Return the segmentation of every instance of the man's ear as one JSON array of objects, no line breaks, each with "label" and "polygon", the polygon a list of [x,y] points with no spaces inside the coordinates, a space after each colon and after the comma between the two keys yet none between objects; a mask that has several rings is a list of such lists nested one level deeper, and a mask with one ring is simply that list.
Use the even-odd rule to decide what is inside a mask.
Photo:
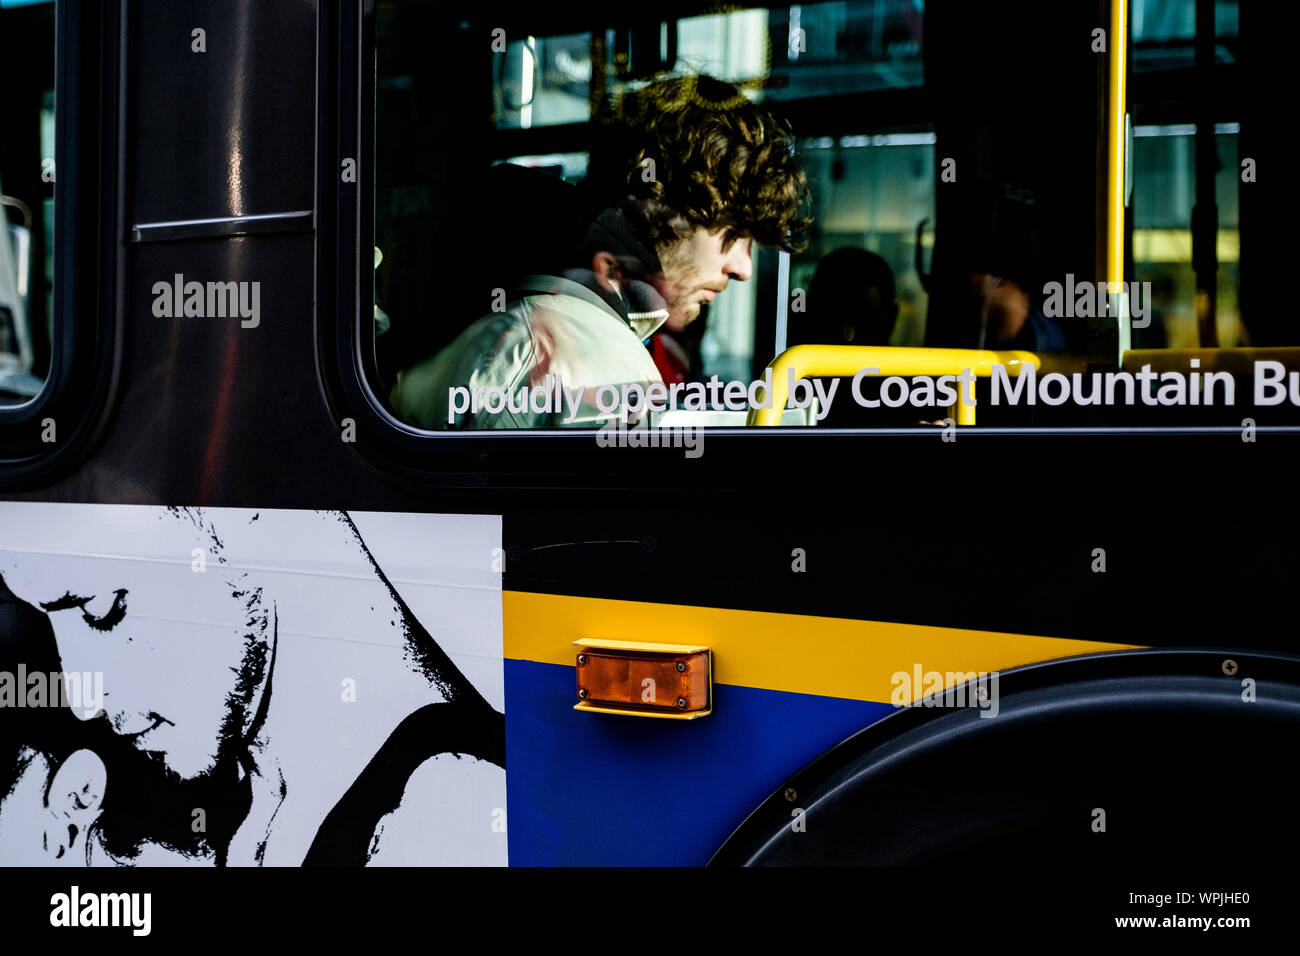
[{"label": "man's ear", "polygon": [[45,850],[53,859],[74,865],[85,862],[87,831],[98,817],[106,788],[107,776],[106,768],[98,755],[89,750],[84,749],[75,752],[65,759],[54,775],[47,792],[46,808],[49,815],[45,829]]},{"label": "man's ear", "polygon": [[593,254],[591,268],[600,286],[616,295],[620,294],[621,271],[616,258],[609,252],[600,251]]}]

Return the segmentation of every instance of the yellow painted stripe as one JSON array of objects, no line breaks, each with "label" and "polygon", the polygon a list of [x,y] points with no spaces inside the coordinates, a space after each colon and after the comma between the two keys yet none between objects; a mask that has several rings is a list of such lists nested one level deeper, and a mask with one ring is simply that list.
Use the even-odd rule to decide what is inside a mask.
[{"label": "yellow painted stripe", "polygon": [[875,702],[889,702],[896,685],[891,678],[900,671],[912,676],[916,668],[943,673],[948,687],[950,674],[973,671],[993,672],[1050,659],[1137,648],[1131,645],[972,630],[755,611],[713,608],[503,591],[504,655],[508,659],[575,666],[574,641],[594,639],[642,641],[648,640],[705,645],[714,651],[714,678],[718,683]]}]

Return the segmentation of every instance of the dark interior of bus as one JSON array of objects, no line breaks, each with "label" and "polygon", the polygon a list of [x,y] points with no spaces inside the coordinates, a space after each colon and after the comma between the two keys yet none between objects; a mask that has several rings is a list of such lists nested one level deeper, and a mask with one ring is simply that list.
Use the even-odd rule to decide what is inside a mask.
[{"label": "dark interior of bus", "polygon": [[49,369],[52,328],[53,263],[54,49],[55,26],[54,3],[0,9],[0,226],[8,226],[0,231],[0,406],[27,400],[37,393]]}]

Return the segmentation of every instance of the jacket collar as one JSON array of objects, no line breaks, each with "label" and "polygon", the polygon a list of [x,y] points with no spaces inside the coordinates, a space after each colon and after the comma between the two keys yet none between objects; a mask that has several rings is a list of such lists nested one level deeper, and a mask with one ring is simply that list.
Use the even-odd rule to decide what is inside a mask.
[{"label": "jacket collar", "polygon": [[608,293],[597,284],[594,272],[584,269],[570,269],[562,276],[529,275],[523,278],[516,289],[520,292],[570,295],[581,299],[604,310],[620,320],[644,341],[662,326],[668,317],[667,303],[651,285],[638,280],[623,280],[623,295],[619,296]]}]

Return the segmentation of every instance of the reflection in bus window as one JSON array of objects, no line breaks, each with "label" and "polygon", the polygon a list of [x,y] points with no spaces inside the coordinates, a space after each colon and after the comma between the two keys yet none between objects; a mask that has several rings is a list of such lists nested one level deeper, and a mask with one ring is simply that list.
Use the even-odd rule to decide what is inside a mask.
[{"label": "reflection in bus window", "polygon": [[0,4],[0,406],[22,404],[39,393],[49,366],[52,330],[54,133],[54,3],[20,4],[7,0]]}]

